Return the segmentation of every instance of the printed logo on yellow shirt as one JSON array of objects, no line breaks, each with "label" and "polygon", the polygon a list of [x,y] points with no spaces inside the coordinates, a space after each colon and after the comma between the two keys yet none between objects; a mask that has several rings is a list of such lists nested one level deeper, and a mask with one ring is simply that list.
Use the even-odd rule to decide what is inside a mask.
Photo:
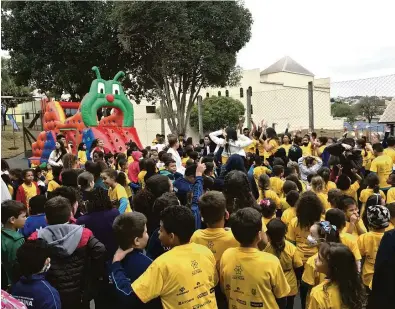
[{"label": "printed logo on yellow shirt", "polygon": [[235,274],[236,275],[232,277],[232,279],[243,280],[245,280],[244,276],[242,274],[243,270],[241,266],[242,265],[236,265],[235,269],[234,267]]}]

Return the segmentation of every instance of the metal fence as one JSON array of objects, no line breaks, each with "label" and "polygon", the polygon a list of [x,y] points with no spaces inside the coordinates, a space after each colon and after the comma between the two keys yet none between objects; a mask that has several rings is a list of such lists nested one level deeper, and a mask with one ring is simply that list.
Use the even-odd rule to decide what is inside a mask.
[{"label": "metal fence", "polygon": [[[262,83],[266,90],[253,92],[251,98],[247,90],[247,109],[251,103],[251,116],[254,121],[259,123],[264,118],[270,126],[275,128],[279,133],[284,131],[289,123],[290,131],[299,130],[305,132],[314,130],[319,135],[324,135],[338,137],[342,135],[345,127],[350,131],[358,130],[357,134],[369,135],[373,132],[384,133],[386,124],[395,124],[395,74],[381,77],[329,83],[328,80],[318,79],[311,82],[307,81],[291,87],[281,83]],[[344,109],[338,118],[333,116],[332,110],[333,104]]]}]

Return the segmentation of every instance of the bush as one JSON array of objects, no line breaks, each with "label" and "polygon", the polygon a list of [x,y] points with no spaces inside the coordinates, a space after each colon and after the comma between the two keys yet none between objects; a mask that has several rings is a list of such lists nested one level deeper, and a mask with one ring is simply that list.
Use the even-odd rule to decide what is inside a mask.
[{"label": "bush", "polygon": [[[218,97],[214,96],[209,98],[205,98],[202,103],[203,126],[204,132],[210,132],[218,130],[227,126],[231,126],[236,127],[239,121],[239,116],[244,116],[245,110],[244,105],[238,100],[228,97]],[[198,108],[196,103],[192,110],[190,121],[191,126],[197,130],[198,130]]]}]

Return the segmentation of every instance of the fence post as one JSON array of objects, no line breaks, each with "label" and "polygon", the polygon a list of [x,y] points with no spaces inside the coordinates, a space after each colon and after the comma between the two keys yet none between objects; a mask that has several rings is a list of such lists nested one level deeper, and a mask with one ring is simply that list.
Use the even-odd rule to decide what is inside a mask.
[{"label": "fence post", "polygon": [[314,96],[313,89],[313,82],[311,81],[309,82],[308,83],[308,98],[309,116],[309,129],[312,133],[314,130],[314,108],[313,94]]},{"label": "fence post", "polygon": [[164,135],[165,135],[165,127],[164,106],[164,96],[162,96],[160,105],[161,117],[161,134]]},{"label": "fence post", "polygon": [[23,139],[24,151],[24,155],[26,159],[27,148],[26,145],[25,125],[25,118],[26,117],[22,116],[22,129]]},{"label": "fence post", "polygon": [[246,100],[247,104],[247,127],[250,131],[251,127],[251,100],[252,92],[250,86],[246,91],[247,96]]},{"label": "fence post", "polygon": [[202,106],[202,97],[200,94],[197,98],[198,108],[198,122],[199,134],[199,138],[202,139],[203,137],[203,123]]}]

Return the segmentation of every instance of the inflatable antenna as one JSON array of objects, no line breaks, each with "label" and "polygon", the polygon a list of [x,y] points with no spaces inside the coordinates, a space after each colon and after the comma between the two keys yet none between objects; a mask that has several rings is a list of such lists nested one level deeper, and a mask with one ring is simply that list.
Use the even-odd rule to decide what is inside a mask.
[{"label": "inflatable antenna", "polygon": [[125,73],[123,71],[119,71],[115,76],[113,79],[113,81],[116,81],[121,77],[125,76]]},{"label": "inflatable antenna", "polygon": [[97,66],[93,66],[92,68],[92,72],[93,70],[96,74],[96,78],[98,79],[101,79],[101,74],[100,76],[99,68]]}]

